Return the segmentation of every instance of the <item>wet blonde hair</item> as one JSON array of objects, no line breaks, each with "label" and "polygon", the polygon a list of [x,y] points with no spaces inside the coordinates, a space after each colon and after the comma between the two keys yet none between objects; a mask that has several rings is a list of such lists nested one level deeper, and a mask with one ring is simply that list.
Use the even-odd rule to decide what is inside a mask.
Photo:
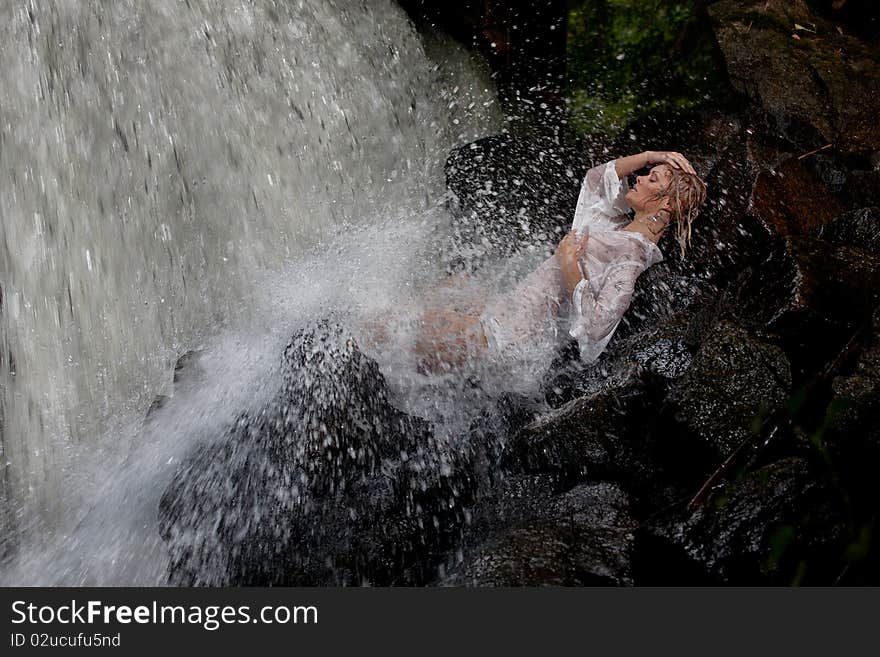
[{"label": "wet blonde hair", "polygon": [[675,223],[675,238],[681,249],[681,256],[684,257],[691,240],[692,225],[706,199],[707,186],[699,177],[676,168],[668,167],[671,174],[670,181],[664,190],[656,195],[656,199],[665,198],[669,200],[669,210],[664,210],[669,216],[671,221]]}]

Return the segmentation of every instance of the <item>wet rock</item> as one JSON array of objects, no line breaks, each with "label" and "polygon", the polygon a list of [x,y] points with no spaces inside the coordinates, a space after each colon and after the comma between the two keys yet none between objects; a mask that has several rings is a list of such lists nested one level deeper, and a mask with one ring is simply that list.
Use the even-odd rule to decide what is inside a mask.
[{"label": "wet rock", "polygon": [[509,530],[483,546],[441,583],[448,586],[571,586],[626,585],[631,583],[630,558],[632,547],[632,533],[619,530],[598,529],[589,531],[566,528],[553,523],[536,522],[525,527]]},{"label": "wet rock", "polygon": [[500,248],[506,251],[515,251],[527,244],[540,245],[558,241],[571,224],[582,180],[588,167],[584,155],[572,146],[566,146],[551,138],[519,138],[503,134],[484,138],[453,150],[446,163],[447,188],[455,195],[451,205],[455,235],[453,253],[470,265],[479,264],[482,258]]},{"label": "wet rock", "polygon": [[848,245],[860,248],[880,256],[880,207],[868,207],[843,213],[828,225],[822,227],[817,233],[819,237],[836,247]]},{"label": "wet rock", "polygon": [[459,535],[474,486],[469,446],[461,441],[455,445],[434,436],[426,422],[406,416],[389,404],[383,378],[375,363],[366,358],[340,326],[327,323],[298,333],[285,350],[279,393],[258,409],[243,413],[219,439],[201,446],[182,464],[160,502],[160,528],[171,555],[169,578],[172,584],[265,585],[422,582],[433,575],[445,549]]},{"label": "wet rock", "polygon": [[834,491],[804,459],[791,457],[763,467],[728,485],[704,507],[647,524],[638,534],[638,582],[645,583],[711,582],[742,585],[807,583],[832,581],[841,568],[837,557],[845,532],[842,505]]},{"label": "wet rock", "polygon": [[837,479],[846,491],[853,530],[846,556],[850,566],[845,583],[875,583],[880,580],[880,547],[873,531],[876,522],[877,500],[880,494],[877,472],[880,467],[880,308],[873,315],[870,335],[865,338],[863,350],[851,371],[835,379],[832,384],[833,397],[826,410],[822,426],[804,437],[821,452],[832,465]]},{"label": "wet rock", "polygon": [[691,366],[671,390],[668,400],[675,405],[677,419],[697,443],[710,462],[718,463],[755,431],[761,419],[784,404],[790,391],[792,379],[789,364],[783,351],[777,346],[761,341],[742,328],[729,322],[722,322],[701,347]]},{"label": "wet rock", "polygon": [[200,361],[203,354],[203,350],[189,350],[180,356],[176,361],[173,372],[173,382],[176,392],[184,388],[188,388],[197,384],[204,379],[204,369]]},{"label": "wet rock", "polygon": [[554,476],[546,474],[529,475],[511,474],[504,476],[491,491],[487,491],[475,505],[471,531],[472,536],[484,536],[511,526],[523,524],[539,517],[545,512],[550,502],[558,493],[558,482]]},{"label": "wet rock", "polygon": [[626,471],[632,459],[631,451],[625,439],[626,425],[625,420],[629,406],[636,404],[637,393],[628,396],[609,394],[578,399],[525,427],[512,437],[502,456],[502,464],[507,470],[516,472],[553,474],[563,482],[572,482],[588,478],[598,478]]},{"label": "wet rock", "polygon": [[473,534],[480,536],[536,520],[545,520],[588,527],[605,527],[628,528],[636,524],[631,512],[629,496],[619,483],[607,481],[591,482],[577,485],[564,492],[560,492],[559,482],[550,475],[507,475],[491,493],[487,494],[475,505],[472,518]]},{"label": "wet rock", "polygon": [[834,196],[842,196],[850,176],[849,168],[841,158],[828,156],[823,153],[818,153],[798,161],[803,163],[822,183]]},{"label": "wet rock", "polygon": [[202,354],[202,350],[191,350],[179,357],[175,364],[173,374],[173,386],[170,394],[157,394],[154,398],[145,414],[144,423],[145,428],[156,419],[158,413],[174,402],[175,396],[192,389],[204,380],[204,371],[199,359]]},{"label": "wet rock", "polygon": [[852,371],[833,380],[832,387],[833,396],[827,411],[824,430],[821,437],[822,442],[829,447],[841,466],[856,479],[856,486],[874,491],[867,499],[876,499],[876,472],[880,464],[880,310],[875,310],[872,320],[870,336]]},{"label": "wet rock", "polygon": [[876,168],[872,170],[854,170],[849,172],[843,192],[850,206],[857,208],[869,206],[880,206],[880,171]]},{"label": "wet rock", "polygon": [[589,482],[575,487],[553,499],[542,512],[544,516],[563,520],[582,528],[600,527],[625,529],[634,527],[637,523],[632,514],[629,496],[620,485],[614,482]]},{"label": "wet rock", "polygon": [[835,356],[849,338],[855,325],[865,321],[880,299],[880,258],[872,252],[846,245],[837,247],[821,239],[808,236],[790,236],[774,243],[761,263],[755,267],[740,293],[741,300],[740,317],[777,335],[786,352],[798,371],[813,371]]},{"label": "wet rock", "polygon": [[148,409],[145,415],[144,422],[145,424],[154,420],[157,413],[164,408],[165,408],[170,400],[169,396],[162,394],[160,394],[155,396]]},{"label": "wet rock", "polygon": [[[630,560],[633,538],[631,531],[634,525],[628,496],[619,485],[609,482],[590,482],[553,497],[542,495],[542,504],[536,505],[532,494],[525,514],[521,511],[506,516],[514,523],[497,531],[469,552],[441,583],[448,585],[496,586],[581,585],[625,585],[631,583]],[[523,498],[512,498],[513,506],[523,508],[515,502]],[[532,485],[539,479],[529,478]]]},{"label": "wet rock", "polygon": [[553,478],[558,488],[563,489],[586,481],[601,480],[621,483],[642,510],[649,513],[677,499],[698,483],[704,472],[681,459],[680,428],[666,419],[661,410],[667,383],[638,375],[638,369],[631,369],[624,385],[577,399],[549,413],[516,433],[504,447],[499,464],[508,473],[548,475]]},{"label": "wet rock", "polygon": [[641,365],[644,370],[661,377],[669,379],[677,379],[684,374],[691,365],[693,359],[690,347],[681,340],[674,340],[662,338],[634,354],[635,361]]},{"label": "wet rock", "polygon": [[778,236],[808,233],[832,221],[840,211],[837,201],[822,181],[797,158],[789,158],[774,169],[763,171],[758,175],[752,192],[751,205],[751,212],[771,235]]},{"label": "wet rock", "polygon": [[[876,120],[875,101],[880,82],[880,63],[870,47],[856,38],[839,32],[834,25],[814,14],[803,0],[754,0],[744,3],[731,0],[723,0],[708,6],[709,13],[733,86],[765,111],[769,121],[768,134],[779,135],[804,152],[830,142],[842,153],[867,154],[880,149],[880,125]],[[796,24],[808,29],[797,29]]]},{"label": "wet rock", "polygon": [[776,251],[770,258],[781,258],[785,260],[791,274],[787,281],[787,293],[779,294],[776,298],[785,301],[770,322],[771,327],[779,329],[788,323],[797,321],[796,316],[809,314],[820,316],[830,322],[847,322],[855,318],[863,318],[875,307],[880,297],[880,260],[878,256],[861,248],[852,246],[830,247],[822,241],[807,237],[790,237],[784,241],[784,252]]}]

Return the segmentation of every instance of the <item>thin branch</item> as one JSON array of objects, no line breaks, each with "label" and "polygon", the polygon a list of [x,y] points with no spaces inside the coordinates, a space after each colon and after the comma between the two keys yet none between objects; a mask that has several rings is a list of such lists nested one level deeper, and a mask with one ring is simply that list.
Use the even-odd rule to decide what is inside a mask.
[{"label": "thin branch", "polygon": [[832,147],[833,145],[831,142],[821,147],[812,151],[806,153],[798,157],[798,161],[815,154]]}]

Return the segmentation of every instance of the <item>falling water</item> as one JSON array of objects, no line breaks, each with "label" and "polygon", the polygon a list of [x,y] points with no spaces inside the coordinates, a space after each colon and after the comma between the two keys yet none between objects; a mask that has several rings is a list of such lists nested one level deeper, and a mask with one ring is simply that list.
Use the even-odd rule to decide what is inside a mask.
[{"label": "falling water", "polygon": [[[432,63],[404,13],[391,1],[294,0],[109,2],[4,3],[0,10],[0,167],[5,182],[0,199],[3,242],[0,246],[0,396],[0,436],[5,467],[0,473],[3,580],[19,583],[158,583],[165,572],[160,548],[152,533],[161,473],[187,450],[180,437],[204,438],[259,395],[296,319],[378,293],[366,290],[367,283],[403,284],[433,267],[431,244],[445,225],[443,164],[451,146],[498,129],[499,117],[483,72],[460,47],[447,42],[431,43]],[[201,349],[202,384],[171,391],[172,369],[182,353]],[[156,395],[173,393],[175,401],[144,428],[143,415]]]}]

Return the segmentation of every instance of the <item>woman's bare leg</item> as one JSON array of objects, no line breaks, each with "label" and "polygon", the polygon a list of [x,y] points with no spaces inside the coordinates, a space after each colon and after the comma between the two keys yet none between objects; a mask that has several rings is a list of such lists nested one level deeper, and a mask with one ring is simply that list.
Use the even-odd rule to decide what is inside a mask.
[{"label": "woman's bare leg", "polygon": [[479,314],[475,312],[465,313],[450,308],[437,308],[425,311],[421,319],[416,347],[420,367],[426,371],[436,373],[459,367],[478,352],[486,348],[488,344],[479,319]]},{"label": "woman's bare leg", "polygon": [[[479,320],[486,303],[484,290],[468,289],[471,279],[465,274],[454,274],[443,279],[435,288],[438,298],[434,305],[422,311],[418,323],[415,350],[419,366],[424,371],[437,373],[459,367],[478,351],[486,348],[488,344]],[[374,349],[387,348],[394,336],[389,318],[415,317],[402,308],[396,307],[361,319],[362,337],[367,347]]]}]

